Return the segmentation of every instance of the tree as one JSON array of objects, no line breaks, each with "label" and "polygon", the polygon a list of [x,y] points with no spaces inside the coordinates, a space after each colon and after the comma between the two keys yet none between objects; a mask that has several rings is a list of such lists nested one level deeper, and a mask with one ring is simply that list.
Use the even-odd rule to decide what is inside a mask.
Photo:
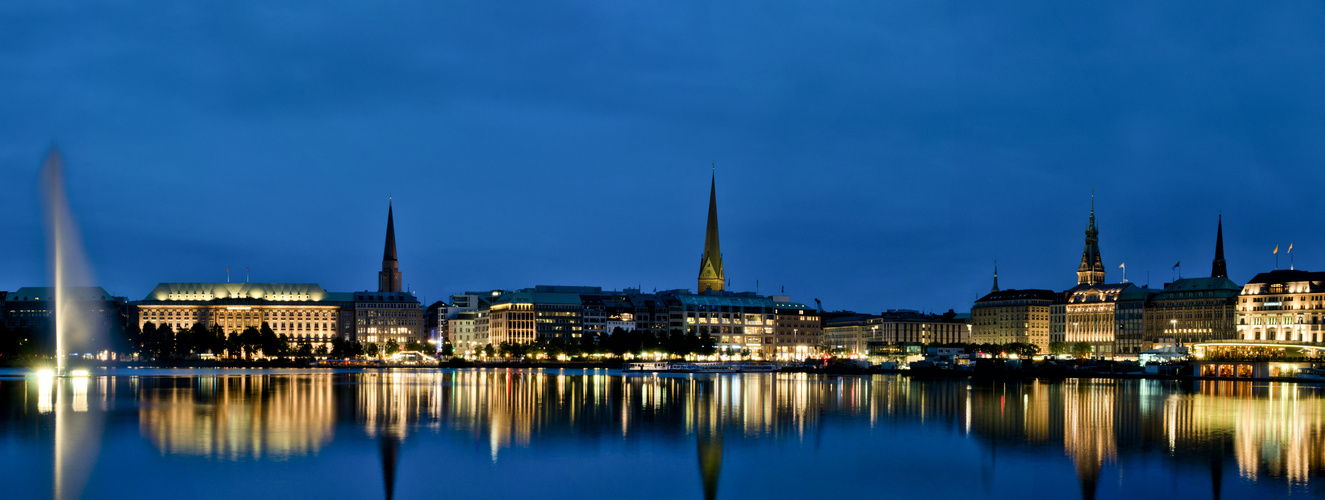
[{"label": "tree", "polygon": [[450,342],[446,342],[442,344],[440,351],[441,356],[448,358],[454,356],[454,347]]},{"label": "tree", "polygon": [[251,326],[243,330],[238,336],[239,346],[242,350],[245,359],[252,357],[260,347],[262,342],[262,335],[260,331]]},{"label": "tree", "polygon": [[376,343],[370,342],[364,346],[364,354],[370,358],[374,358],[378,357],[379,349]]},{"label": "tree", "polygon": [[1084,342],[1078,342],[1071,345],[1071,353],[1075,356],[1082,358],[1089,356],[1093,351],[1091,344]]},{"label": "tree", "polygon": [[310,343],[304,342],[300,344],[298,349],[296,353],[297,357],[302,358],[311,358],[313,355],[313,349]]},{"label": "tree", "polygon": [[1058,341],[1050,342],[1048,347],[1051,354],[1056,355],[1066,354],[1069,351],[1067,342]]},{"label": "tree", "polygon": [[715,343],[712,337],[708,332],[703,332],[699,338],[699,349],[697,350],[697,354],[708,356],[709,355],[713,355],[716,351]]},{"label": "tree", "polygon": [[281,340],[270,327],[267,322],[262,322],[260,328],[257,348],[260,349],[264,357],[279,357],[285,354],[282,349],[283,345]]},{"label": "tree", "polygon": [[138,344],[137,348],[140,355],[146,357],[155,357],[155,343],[157,340],[156,325],[151,322],[146,322],[143,326],[139,336]]},{"label": "tree", "polygon": [[486,357],[493,357],[496,355],[496,351],[492,344],[486,344],[483,349],[483,352]]},{"label": "tree", "polygon": [[152,342],[152,354],[155,359],[159,360],[164,359],[170,355],[174,350],[175,333],[172,326],[168,323],[163,323],[155,329],[155,333]]},{"label": "tree", "polygon": [[328,349],[326,344],[319,344],[317,348],[313,352],[318,356],[328,356]]},{"label": "tree", "polygon": [[401,350],[398,342],[394,339],[390,339],[385,343],[384,355],[389,357],[397,353]]}]

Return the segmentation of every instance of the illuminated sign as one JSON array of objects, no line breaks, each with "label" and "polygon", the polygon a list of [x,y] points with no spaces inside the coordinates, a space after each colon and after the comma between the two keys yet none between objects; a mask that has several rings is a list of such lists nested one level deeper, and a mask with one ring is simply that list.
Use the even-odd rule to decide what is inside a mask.
[{"label": "illuminated sign", "polygon": [[230,310],[237,310],[246,311],[251,310],[251,307],[247,306],[229,306],[225,309]]}]

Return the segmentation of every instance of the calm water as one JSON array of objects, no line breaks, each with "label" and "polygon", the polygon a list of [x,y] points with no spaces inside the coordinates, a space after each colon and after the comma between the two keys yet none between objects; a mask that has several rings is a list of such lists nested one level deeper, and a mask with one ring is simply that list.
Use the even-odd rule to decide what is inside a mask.
[{"label": "calm water", "polygon": [[1023,383],[912,380],[899,376],[825,377],[787,374],[624,376],[614,371],[358,371],[120,370],[84,378],[43,380],[19,371],[0,372],[0,466],[6,479],[4,498],[411,498],[476,498],[679,499],[884,498],[1276,498],[1325,496],[1325,444],[1322,387],[1279,383],[1126,381]]}]

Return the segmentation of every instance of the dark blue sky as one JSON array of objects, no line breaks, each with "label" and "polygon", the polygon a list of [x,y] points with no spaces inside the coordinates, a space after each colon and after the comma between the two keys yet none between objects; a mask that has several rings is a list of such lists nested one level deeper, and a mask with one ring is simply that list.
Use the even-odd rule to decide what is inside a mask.
[{"label": "dark blue sky", "polygon": [[1319,196],[1325,145],[1325,7],[1320,2],[1156,4],[1152,2],[940,2],[537,2],[506,6],[498,2],[106,2],[96,5],[44,0],[0,3],[0,223],[0,291],[46,281],[37,170],[49,145],[58,144],[67,158],[70,193],[100,285],[138,300],[160,281],[220,281],[251,266],[253,281],[318,283],[332,291],[376,288],[388,196],[394,196],[402,273],[407,284],[429,302],[463,290],[562,284],[693,289],[702,245],[710,162],[717,162],[723,250],[733,289],[777,291],[833,309],[964,309],[989,287],[992,262],[998,260],[1003,287],[1064,289],[1074,284],[1093,185],[1096,189],[1102,253],[1112,282],[1125,261],[1131,281],[1162,285],[1179,259],[1187,276],[1208,275],[1217,214],[1224,213],[1229,272],[1240,283],[1274,265],[1271,249],[1294,242],[1298,268],[1325,269]]}]

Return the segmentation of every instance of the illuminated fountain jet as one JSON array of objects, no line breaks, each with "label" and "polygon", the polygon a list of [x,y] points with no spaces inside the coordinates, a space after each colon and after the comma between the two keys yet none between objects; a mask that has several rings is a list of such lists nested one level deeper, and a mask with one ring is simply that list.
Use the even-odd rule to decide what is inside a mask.
[{"label": "illuminated fountain jet", "polygon": [[52,148],[45,161],[41,172],[42,190],[45,206],[48,258],[52,285],[54,289],[52,321],[55,330],[56,350],[56,375],[66,376],[66,362],[70,352],[89,352],[94,350],[93,339],[100,336],[93,331],[99,324],[90,320],[77,305],[76,293],[80,285],[90,285],[94,280],[82,247],[78,229],[68,203],[62,158],[58,149]]}]

